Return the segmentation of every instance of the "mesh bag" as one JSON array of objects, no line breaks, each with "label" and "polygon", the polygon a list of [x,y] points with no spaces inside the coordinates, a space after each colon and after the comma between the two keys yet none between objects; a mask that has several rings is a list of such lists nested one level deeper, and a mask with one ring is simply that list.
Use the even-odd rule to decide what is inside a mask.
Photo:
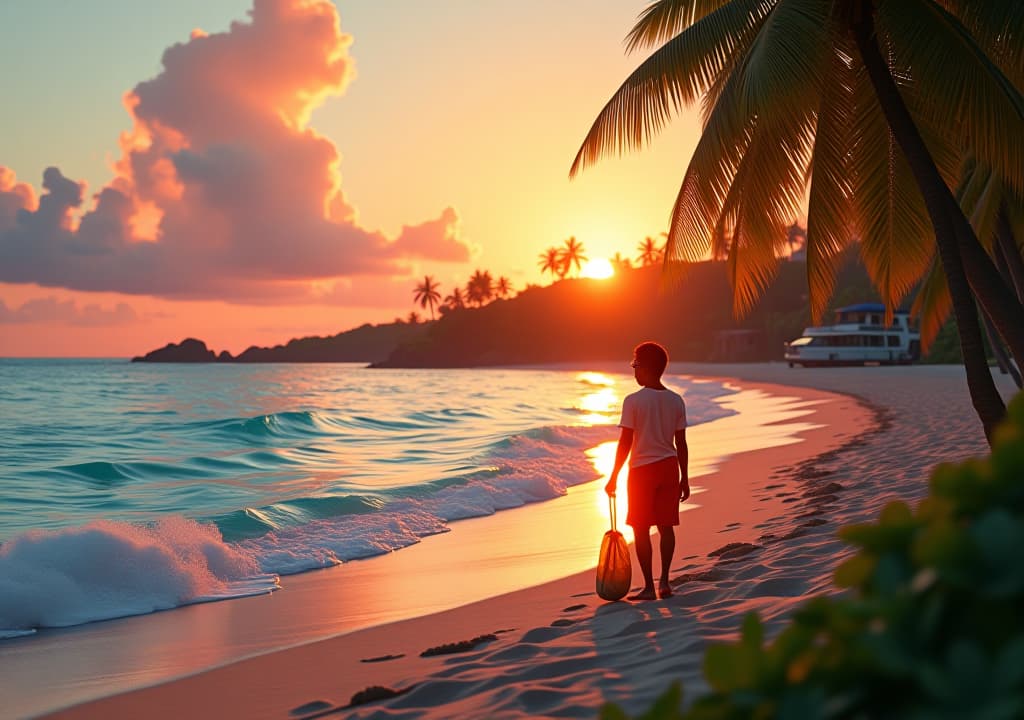
[{"label": "mesh bag", "polygon": [[627,594],[631,586],[632,571],[628,545],[623,535],[616,528],[616,514],[614,496],[609,496],[611,524],[611,529],[603,535],[596,575],[596,592],[602,599],[612,601],[619,600]]}]

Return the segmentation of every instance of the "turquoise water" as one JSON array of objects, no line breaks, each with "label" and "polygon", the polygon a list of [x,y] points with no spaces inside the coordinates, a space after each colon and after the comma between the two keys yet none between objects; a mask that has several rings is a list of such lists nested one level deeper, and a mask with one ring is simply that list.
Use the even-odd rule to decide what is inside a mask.
[{"label": "turquoise water", "polygon": [[[275,589],[278,576],[401,549],[428,535],[451,530],[451,522],[552,498],[598,475],[582,451],[614,436],[622,397],[636,387],[631,375],[549,370],[372,370],[356,365],[145,365],[116,360],[0,360],[0,633],[9,635]],[[685,395],[691,425],[728,414],[712,399],[727,393],[720,385],[673,378],[669,384]]]}]

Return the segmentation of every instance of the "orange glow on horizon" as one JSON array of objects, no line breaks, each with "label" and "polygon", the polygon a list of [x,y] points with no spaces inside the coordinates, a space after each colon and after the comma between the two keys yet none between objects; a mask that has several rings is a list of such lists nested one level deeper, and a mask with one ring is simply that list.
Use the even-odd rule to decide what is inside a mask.
[{"label": "orange glow on horizon", "polygon": [[585,278],[598,279],[607,279],[613,277],[615,273],[614,268],[610,261],[606,258],[595,258],[588,261],[582,269],[581,276]]}]

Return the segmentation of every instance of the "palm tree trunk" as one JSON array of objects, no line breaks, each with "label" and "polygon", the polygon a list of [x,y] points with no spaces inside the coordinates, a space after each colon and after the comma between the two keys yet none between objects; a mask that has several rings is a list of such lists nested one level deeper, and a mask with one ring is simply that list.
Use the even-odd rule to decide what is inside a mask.
[{"label": "palm tree trunk", "polygon": [[[857,17],[852,18],[855,36],[866,66],[869,60],[863,54],[873,52],[884,70],[887,84],[891,86],[890,106],[883,102],[882,106],[890,127],[903,151],[927,203],[930,199],[924,189],[927,184],[932,190],[931,201],[944,208],[949,230],[953,235],[970,285],[979,303],[983,306],[1015,358],[1024,363],[1024,306],[1011,289],[1002,280],[991,258],[980,243],[953,195],[939,174],[893,81],[887,63],[882,59],[874,29],[873,14],[874,0],[859,0]],[[881,103],[879,84],[885,78],[877,78],[868,66],[869,75]],[[934,225],[936,216],[929,210]],[[897,119],[894,112],[903,117]]]},{"label": "palm tree trunk", "polygon": [[[958,328],[968,385],[973,404],[990,442],[997,425],[1005,415],[1005,405],[997,390],[986,360],[976,308],[961,253],[962,243],[957,236],[955,221],[944,195],[952,196],[938,172],[890,73],[888,65],[881,54],[875,34],[871,0],[862,0],[850,20],[854,38],[888,124],[903,152],[918,184],[934,229],[940,258],[946,275]],[[1024,337],[1022,337],[1020,352],[1011,344],[1015,356],[1024,358]],[[958,215],[963,215],[954,201]],[[979,250],[987,256],[975,240]],[[1005,288],[1000,278],[998,284]]]},{"label": "palm tree trunk", "polygon": [[1022,379],[1020,373],[1012,360],[1008,355],[1000,337],[993,326],[990,318],[982,311],[981,316],[984,331],[1001,373],[1005,374],[1009,374],[1014,381],[1019,390],[1022,386]]},{"label": "palm tree trunk", "polygon": [[996,249],[997,259],[1002,258],[1005,268],[1019,299],[1024,303],[1024,261],[1015,240],[1004,200],[1001,204],[997,222]]}]

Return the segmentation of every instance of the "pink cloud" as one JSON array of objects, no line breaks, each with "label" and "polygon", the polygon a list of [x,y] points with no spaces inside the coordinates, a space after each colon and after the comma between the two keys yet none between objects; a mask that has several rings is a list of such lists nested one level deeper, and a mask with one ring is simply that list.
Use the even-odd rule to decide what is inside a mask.
[{"label": "pink cloud", "polygon": [[117,303],[112,309],[105,309],[96,304],[88,304],[81,307],[73,300],[59,300],[53,297],[28,300],[16,308],[8,308],[4,302],[0,299],[0,324],[55,324],[88,327],[110,326],[131,324],[138,320],[137,312],[127,303]]},{"label": "pink cloud", "polygon": [[454,208],[447,207],[439,218],[413,226],[404,226],[394,245],[400,253],[449,262],[468,262],[471,258],[471,248],[459,238],[459,218]]},{"label": "pink cloud", "polygon": [[114,165],[116,175],[86,206],[84,185],[65,177],[58,168],[46,168],[38,202],[31,187],[17,182],[12,172],[0,166],[0,281],[83,290],[155,295],[170,298],[227,299],[239,302],[308,302],[311,282],[405,274],[410,258],[464,263],[471,252],[460,236],[457,212],[447,207],[436,219],[405,226],[396,240],[360,226],[342,191],[338,148],[308,125],[311,112],[328,97],[343,93],[352,78],[351,37],[341,32],[336,7],[327,0],[255,0],[248,22],[234,22],[227,32],[210,34],[194,30],[188,41],[165,50],[161,74],[141,83],[124,97],[134,128],[121,136],[122,155]]}]

